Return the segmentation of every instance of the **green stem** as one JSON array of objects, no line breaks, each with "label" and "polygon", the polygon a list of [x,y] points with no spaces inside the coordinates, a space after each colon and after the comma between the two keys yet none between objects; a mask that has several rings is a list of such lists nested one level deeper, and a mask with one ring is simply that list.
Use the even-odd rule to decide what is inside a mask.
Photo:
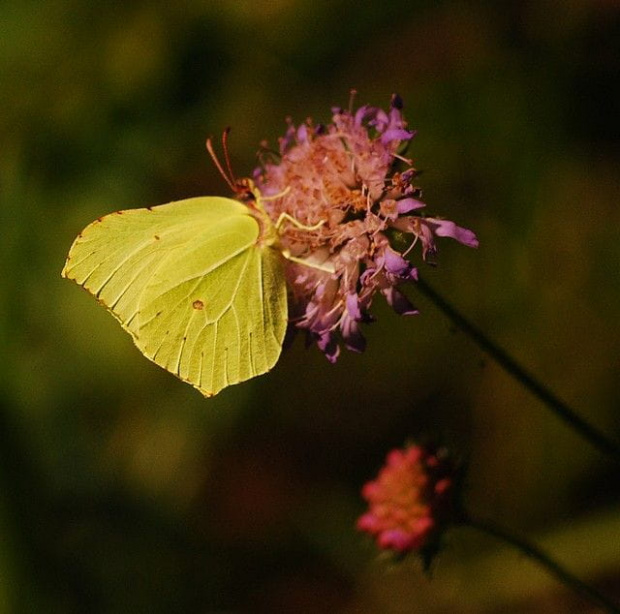
[{"label": "green stem", "polygon": [[472,518],[467,516],[461,521],[462,525],[469,526],[505,542],[515,547],[524,554],[544,567],[562,583],[592,603],[600,607],[605,611],[614,614],[620,614],[620,606],[614,603],[595,589],[574,576],[534,545],[526,540],[511,534],[503,528],[491,521]]},{"label": "green stem", "polygon": [[511,375],[533,394],[561,419],[602,452],[613,456],[620,461],[620,445],[606,436],[586,421],[565,403],[552,393],[549,389],[517,363],[508,353],[490,339],[478,328],[469,321],[446,300],[423,280],[419,278],[417,286],[431,301],[461,329],[466,333],[486,352],[494,359]]}]

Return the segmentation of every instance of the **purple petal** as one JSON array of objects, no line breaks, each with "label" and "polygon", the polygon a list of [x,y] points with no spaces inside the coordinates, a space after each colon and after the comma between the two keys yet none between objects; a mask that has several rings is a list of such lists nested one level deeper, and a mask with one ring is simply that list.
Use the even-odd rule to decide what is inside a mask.
[{"label": "purple petal", "polygon": [[326,332],[318,336],[317,344],[320,350],[323,351],[326,357],[332,364],[336,362],[339,355],[340,350],[339,346],[335,340],[334,334],[330,332]]},{"label": "purple petal", "polygon": [[427,218],[425,221],[430,223],[435,226],[434,231],[437,236],[452,238],[467,246],[476,248],[479,246],[479,242],[475,234],[470,230],[457,226],[455,223],[448,220],[442,220],[434,218]]},{"label": "purple petal", "polygon": [[426,207],[426,204],[419,200],[412,198],[405,198],[397,201],[397,210],[399,214],[405,214],[411,211]]},{"label": "purple petal", "polygon": [[345,317],[342,324],[341,333],[347,349],[362,353],[365,349],[366,345],[366,341],[360,331],[360,327],[358,322],[349,317]]},{"label": "purple petal", "polygon": [[358,321],[362,321],[362,316],[359,304],[359,298],[357,294],[353,293],[349,293],[346,298],[346,307],[348,315],[354,320]]},{"label": "purple petal", "polygon": [[390,248],[386,248],[384,252],[384,262],[386,270],[390,273],[399,277],[403,276],[411,267],[410,263],[399,254]]},{"label": "purple petal", "polygon": [[374,109],[374,117],[368,122],[370,126],[375,127],[378,132],[384,132],[389,125],[389,118],[387,114],[381,109]]},{"label": "purple petal", "polygon": [[402,280],[417,280],[417,270],[405,259],[399,254],[390,248],[386,248],[384,251],[384,263],[387,273],[392,275]]},{"label": "purple petal", "polygon": [[357,110],[354,117],[354,121],[356,126],[360,127],[366,118],[374,113],[374,109],[368,105],[364,105]]},{"label": "purple petal", "polygon": [[412,303],[408,300],[406,296],[392,286],[390,286],[382,291],[388,303],[398,315],[417,315],[419,312]]},{"label": "purple petal", "polygon": [[417,172],[415,169],[411,168],[401,173],[401,181],[406,184],[406,183],[410,183],[417,174]]},{"label": "purple petal", "polygon": [[382,144],[386,144],[392,141],[399,140],[409,140],[413,137],[415,133],[401,128],[392,128],[387,130],[382,134],[381,139]]}]

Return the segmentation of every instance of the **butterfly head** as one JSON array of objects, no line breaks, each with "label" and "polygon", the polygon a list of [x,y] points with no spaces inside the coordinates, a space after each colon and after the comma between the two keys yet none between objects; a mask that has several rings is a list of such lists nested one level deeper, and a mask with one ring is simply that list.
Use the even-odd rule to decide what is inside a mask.
[{"label": "butterfly head", "polygon": [[253,180],[246,178],[237,179],[233,173],[229,155],[227,141],[230,128],[226,128],[222,135],[222,148],[224,156],[225,165],[222,164],[215,152],[211,138],[209,137],[206,142],[206,147],[216,167],[227,184],[234,193],[237,199],[246,204],[258,222],[261,229],[260,234],[260,242],[269,245],[271,245],[277,242],[277,232],[271,220],[262,205],[260,192]]}]

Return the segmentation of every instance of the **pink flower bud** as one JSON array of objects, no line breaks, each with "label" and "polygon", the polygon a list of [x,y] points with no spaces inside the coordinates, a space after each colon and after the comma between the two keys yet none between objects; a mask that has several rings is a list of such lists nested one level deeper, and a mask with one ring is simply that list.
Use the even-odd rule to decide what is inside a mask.
[{"label": "pink flower bud", "polygon": [[357,521],[357,528],[374,536],[379,548],[402,553],[413,551],[423,553],[434,552],[442,532],[453,519],[455,491],[454,463],[445,456],[420,446],[410,446],[404,449],[394,449],[387,454],[386,462],[376,479],[365,484],[362,489],[362,495],[369,505],[369,510]]}]

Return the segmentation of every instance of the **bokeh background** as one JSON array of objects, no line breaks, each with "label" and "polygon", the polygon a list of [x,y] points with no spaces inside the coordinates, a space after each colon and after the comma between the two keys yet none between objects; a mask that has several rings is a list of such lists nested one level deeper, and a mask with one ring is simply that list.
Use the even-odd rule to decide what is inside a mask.
[{"label": "bokeh background", "polygon": [[620,5],[613,0],[542,0],[535,2],[252,0],[103,3],[80,0],[5,0],[0,7],[1,370],[0,376],[0,612],[93,613],[142,612],[230,613],[245,612],[415,613],[582,612],[591,610],[524,557],[469,529],[450,532],[429,580],[413,557],[397,565],[377,555],[372,543],[353,528],[363,507],[358,488],[376,472],[388,450],[413,438],[441,441],[467,462],[466,497],[471,509],[533,538],[576,574],[619,597],[620,530],[618,466],[576,435],[509,377],[412,287],[409,293],[422,315],[401,319],[377,301],[378,322],[367,328],[368,348],[364,355],[345,353],[334,367],[298,339],[271,373],[207,400],[142,357],[114,320],[79,288],[59,275],[74,236],[93,219],[114,210],[158,204],[195,195],[228,195],[205,151],[204,139],[230,125],[233,166],[241,177],[252,172],[260,140],[275,141],[285,128],[284,119],[328,121],[332,105],[347,105],[351,87],[359,91],[357,102],[386,106],[395,90],[404,97],[409,125],[419,131],[411,149],[430,210],[477,231],[482,245],[475,251],[443,239],[438,268],[422,267],[425,278],[570,404],[611,437],[618,437],[620,362],[620,110]]}]

